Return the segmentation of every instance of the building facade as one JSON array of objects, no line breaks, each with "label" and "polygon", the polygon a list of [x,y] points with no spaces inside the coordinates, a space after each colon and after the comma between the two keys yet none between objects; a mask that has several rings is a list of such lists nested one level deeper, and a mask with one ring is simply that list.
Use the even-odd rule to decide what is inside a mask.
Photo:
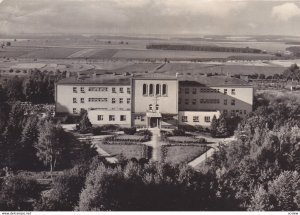
[{"label": "building facade", "polygon": [[243,117],[252,111],[253,99],[253,87],[241,80],[228,77],[216,77],[212,78],[204,77],[187,77],[183,76],[179,77],[165,76],[146,76],[142,75],[133,77],[123,77],[112,76],[97,78],[92,77],[84,78],[69,78],[59,81],[56,85],[56,113],[61,114],[78,115],[82,109],[87,110],[90,121],[94,125],[116,124],[125,127],[154,128],[175,128],[179,125],[188,125],[209,127],[213,116],[219,117],[222,113],[227,116],[238,115]]}]

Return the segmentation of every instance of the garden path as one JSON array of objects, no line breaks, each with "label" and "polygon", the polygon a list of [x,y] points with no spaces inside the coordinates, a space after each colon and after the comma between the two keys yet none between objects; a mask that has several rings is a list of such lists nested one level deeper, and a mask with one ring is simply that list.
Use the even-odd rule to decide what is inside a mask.
[{"label": "garden path", "polygon": [[209,137],[205,135],[197,135],[197,138],[204,138],[211,144],[206,144],[211,147],[207,152],[198,157],[192,161],[187,164],[194,168],[195,168],[203,162],[207,160],[207,158],[211,157],[218,149],[219,151],[219,144],[224,144],[226,145],[230,143],[234,140],[237,139],[233,136],[228,138],[215,138]]}]

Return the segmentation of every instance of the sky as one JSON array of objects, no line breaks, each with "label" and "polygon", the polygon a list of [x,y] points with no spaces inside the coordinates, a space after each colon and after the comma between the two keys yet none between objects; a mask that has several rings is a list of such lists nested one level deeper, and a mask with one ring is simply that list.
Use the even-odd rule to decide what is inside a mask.
[{"label": "sky", "polygon": [[279,0],[0,0],[0,34],[35,34],[39,33],[48,34],[48,33],[57,34],[63,33],[68,34],[152,34],[206,35],[217,35],[221,34],[240,35],[283,35],[300,36],[300,0],[293,0],[289,1]]}]

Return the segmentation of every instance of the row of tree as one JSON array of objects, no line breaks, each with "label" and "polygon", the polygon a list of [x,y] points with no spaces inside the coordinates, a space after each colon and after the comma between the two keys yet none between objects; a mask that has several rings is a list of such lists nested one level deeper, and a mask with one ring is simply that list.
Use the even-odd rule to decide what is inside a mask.
[{"label": "row of tree", "polygon": [[229,47],[221,47],[217,46],[201,45],[203,46],[197,45],[191,45],[173,44],[150,44],[145,47],[148,49],[152,49],[171,50],[176,50],[195,51],[203,51],[222,52],[226,52],[245,53],[259,53],[263,52],[259,49],[257,49],[246,47],[247,48]]},{"label": "row of tree", "polygon": [[54,92],[55,82],[65,77],[65,73],[58,72],[55,75],[47,71],[33,70],[29,76],[20,77],[16,76],[12,78],[7,80],[0,88],[0,96],[3,101],[9,100],[10,102],[21,101],[31,102],[34,104],[41,104],[50,103],[50,104],[54,103]]}]

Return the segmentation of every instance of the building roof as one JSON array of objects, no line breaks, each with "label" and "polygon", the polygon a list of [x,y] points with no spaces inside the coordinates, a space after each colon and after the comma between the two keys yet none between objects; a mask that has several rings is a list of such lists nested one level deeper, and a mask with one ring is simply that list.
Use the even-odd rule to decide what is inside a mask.
[{"label": "building roof", "polygon": [[249,86],[251,85],[247,82],[241,79],[231,77],[227,76],[208,76],[210,77],[205,76],[201,76],[197,75],[198,76],[178,76],[178,81],[179,79],[180,86],[201,86],[205,87],[206,86],[210,87],[233,86]]},{"label": "building roof", "polygon": [[86,85],[90,84],[107,85],[107,86],[112,85],[130,85],[131,79],[138,80],[178,80],[181,87],[182,86],[186,86],[211,87],[234,86],[252,86],[248,82],[241,79],[235,78],[228,76],[209,76],[209,77],[201,75],[180,75],[177,77],[174,75],[161,74],[157,73],[150,74],[136,74],[133,76],[129,75],[125,76],[123,75],[109,74],[95,75],[89,76],[87,75],[79,76],[79,78],[75,77],[66,78],[59,81],[58,84],[86,84]]},{"label": "building roof", "polygon": [[110,85],[123,86],[130,85],[130,77],[120,76],[111,76],[113,75],[107,76],[103,75],[99,77],[79,77],[81,78],[74,77],[66,78],[59,81],[58,80],[58,84],[64,84],[68,85],[77,84],[83,85],[81,84],[94,84],[105,85],[109,86]]}]

